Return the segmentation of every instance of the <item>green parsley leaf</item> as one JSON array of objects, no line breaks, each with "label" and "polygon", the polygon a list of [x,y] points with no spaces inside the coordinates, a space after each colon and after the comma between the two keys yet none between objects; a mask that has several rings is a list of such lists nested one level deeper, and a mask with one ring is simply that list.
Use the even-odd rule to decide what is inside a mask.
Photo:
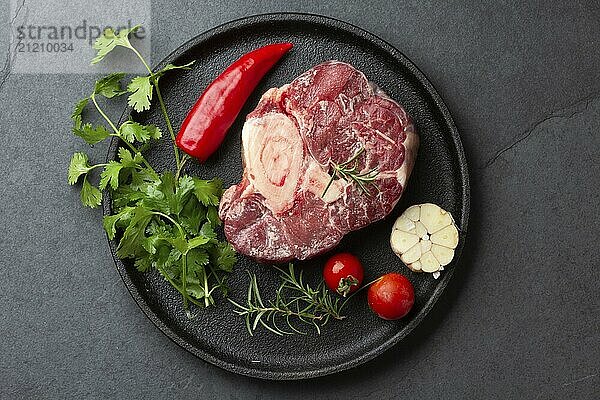
[{"label": "green parsley leaf", "polygon": [[144,126],[136,122],[131,121],[127,121],[123,123],[119,129],[119,133],[121,137],[125,140],[130,143],[134,143],[136,141],[142,142],[142,143],[147,141],[151,138],[150,133]]},{"label": "green parsley leaf", "polygon": [[72,119],[74,124],[73,127],[74,129],[78,129],[81,127],[82,121],[82,114],[84,109],[88,103],[89,102],[89,98],[85,98],[76,103],[76,104],[72,113],[71,118]]},{"label": "green parsley leaf", "polygon": [[237,261],[235,250],[233,248],[228,242],[219,242],[216,246],[212,248],[211,253],[211,262],[222,271],[229,272],[233,271],[233,266]]},{"label": "green parsley leaf", "polygon": [[195,177],[193,178],[194,186],[194,193],[200,202],[206,206],[212,205],[214,206],[218,206],[220,197],[222,194],[222,183],[219,179],[203,180]]},{"label": "green parsley leaf", "polygon": [[[146,239],[142,244],[145,250],[152,254],[156,254],[160,246],[169,243],[169,241],[173,236],[171,232],[163,222],[159,223],[154,219],[149,225],[146,232],[150,235]],[[170,224],[171,230],[173,229]]]},{"label": "green parsley leaf", "polygon": [[134,265],[138,271],[142,272],[146,272],[150,270],[152,267],[152,259],[149,257],[143,257],[135,260]]},{"label": "green parsley leaf", "polygon": [[125,92],[121,86],[120,80],[124,78],[125,74],[123,73],[113,73],[95,82],[94,94],[98,94],[103,96],[107,98],[112,98],[121,95]]},{"label": "green parsley leaf", "polygon": [[211,239],[210,237],[202,236],[198,236],[193,238],[188,241],[188,249],[193,249],[209,243]]},{"label": "green parsley leaf", "polygon": [[187,294],[197,299],[201,299],[205,297],[205,292],[199,283],[200,281],[198,278],[194,279],[190,277],[191,278],[188,278],[189,283],[187,284],[186,289]]},{"label": "green parsley leaf", "polygon": [[200,230],[199,235],[207,238],[210,240],[214,240],[218,237],[217,236],[212,227],[210,223],[211,222],[207,222],[202,225],[202,226]]},{"label": "green parsley leaf", "polygon": [[166,73],[172,70],[181,69],[186,70],[190,70],[191,64],[192,66],[195,62],[196,61],[192,61],[182,66],[178,66],[168,63],[164,68],[160,70],[155,73],[154,74],[155,79],[157,80],[161,77]]},{"label": "green parsley leaf", "polygon": [[128,98],[128,102],[129,106],[133,107],[136,112],[140,112],[149,109],[151,103],[153,91],[153,87],[150,80],[150,76],[139,76],[132,79],[127,88],[127,91],[131,93]]},{"label": "green parsley leaf", "polygon": [[216,227],[221,225],[221,221],[218,214],[218,208],[215,206],[208,206],[206,216],[212,227]]},{"label": "green parsley leaf", "polygon": [[181,260],[182,253],[177,250],[178,249],[172,248],[169,253],[167,261],[167,265],[177,266],[177,262]]},{"label": "green parsley leaf", "polygon": [[199,203],[196,197],[192,196],[185,204],[179,215],[179,222],[184,228],[188,232],[192,235],[197,236],[199,231],[201,222],[207,217],[205,207]]},{"label": "green parsley leaf", "polygon": [[105,29],[103,33],[94,43],[93,48],[97,51],[97,55],[92,59],[91,64],[96,64],[105,58],[107,54],[108,54],[118,46],[132,48],[130,41],[129,43],[128,35],[136,31],[140,28],[139,24],[130,29],[122,29],[116,35],[113,29],[109,28]]},{"label": "green parsley leaf", "polygon": [[85,140],[88,144],[92,145],[104,140],[110,136],[110,133],[104,126],[100,125],[94,127],[89,123],[83,124],[79,128],[73,127],[73,133],[78,136]]},{"label": "green parsley leaf", "polygon": [[162,136],[162,131],[156,126],[152,124],[148,124],[150,125],[145,125],[145,129],[148,133],[151,139],[160,139]]},{"label": "green parsley leaf", "polygon": [[139,205],[151,210],[159,211],[165,214],[170,214],[169,200],[166,197],[165,193],[161,187],[164,183],[162,182],[161,182],[146,186],[144,193],[144,196],[139,203]]},{"label": "green parsley leaf", "polygon": [[160,178],[161,180],[156,184],[148,186],[145,191],[146,195],[140,204],[147,208],[165,213],[166,214],[172,214],[173,209],[177,208],[178,204],[177,198],[175,194],[176,189],[175,186],[175,180],[173,174],[169,171],[162,174]]},{"label": "green parsley leaf", "polygon": [[205,250],[196,248],[191,248],[187,255],[187,264],[190,272],[200,272],[200,271],[204,272],[204,268],[209,262],[209,255]]},{"label": "green parsley leaf", "polygon": [[192,193],[195,187],[193,180],[190,176],[185,175],[179,179],[174,198],[170,205],[172,213],[179,215],[183,209],[185,204],[191,196]]},{"label": "green parsley leaf", "polygon": [[154,177],[151,172],[146,169],[139,170],[131,170],[131,180],[129,186],[132,190],[145,191],[149,185],[157,183]]},{"label": "green parsley leaf", "polygon": [[[159,256],[155,257],[157,266],[162,266],[160,271],[163,276],[168,277],[172,280],[178,281],[181,275],[182,271],[182,254],[178,250],[170,246],[161,246],[158,250],[158,255]],[[166,258],[164,254],[168,255]]]},{"label": "green parsley leaf", "polygon": [[92,169],[88,162],[88,156],[84,153],[78,152],[73,154],[68,170],[68,183],[73,186],[78,180],[80,176],[86,174]]},{"label": "green parsley leaf", "polygon": [[118,214],[108,215],[104,216],[103,221],[103,227],[106,232],[109,239],[112,240],[116,237],[116,226],[119,220],[123,220],[132,216],[133,207],[124,207]]},{"label": "green parsley leaf", "polygon": [[118,152],[121,163],[123,167],[130,168],[139,168],[143,160],[143,156],[136,152],[135,158],[130,151],[122,147],[120,147]]},{"label": "green parsley leaf", "polygon": [[209,280],[211,276],[206,276],[207,272],[206,268],[210,261],[209,257],[206,251],[198,248],[194,248],[189,251],[187,255],[187,265],[188,273],[186,281],[187,281],[187,293],[197,299],[202,299],[206,296],[211,304],[214,304],[211,294],[212,289],[209,287],[203,287],[205,281]]},{"label": "green parsley leaf", "polygon": [[81,193],[81,201],[83,205],[91,208],[95,208],[101,204],[102,192],[97,188],[89,183],[85,175],[83,182]]},{"label": "green parsley leaf", "polygon": [[169,239],[169,241],[180,253],[185,254],[186,254],[189,248],[188,243],[185,239],[181,234]]},{"label": "green parsley leaf", "polygon": [[188,176],[182,177],[177,184],[172,173],[168,171],[162,174],[160,184],[147,187],[145,191],[147,196],[143,199],[143,206],[168,214],[172,214],[179,215],[183,209],[184,206],[192,194],[194,186],[192,179]]},{"label": "green parsley leaf", "polygon": [[117,209],[128,206],[137,204],[137,202],[145,198],[145,193],[138,190],[132,188],[126,185],[121,185],[113,194],[113,206]]},{"label": "green parsley leaf", "polygon": [[146,256],[147,253],[142,244],[145,239],[145,230],[153,215],[151,211],[141,207],[136,207],[133,211],[133,216],[124,232],[117,249],[117,256],[123,258],[138,258]]},{"label": "green parsley leaf", "polygon": [[109,183],[113,190],[117,189],[119,182],[119,174],[124,165],[116,161],[112,160],[106,165],[104,170],[102,171],[99,186],[100,189],[105,189]]},{"label": "green parsley leaf", "polygon": [[171,249],[171,245],[163,245],[158,247],[154,257],[154,263],[158,268],[162,275],[164,270],[170,266],[172,261],[170,259]]}]

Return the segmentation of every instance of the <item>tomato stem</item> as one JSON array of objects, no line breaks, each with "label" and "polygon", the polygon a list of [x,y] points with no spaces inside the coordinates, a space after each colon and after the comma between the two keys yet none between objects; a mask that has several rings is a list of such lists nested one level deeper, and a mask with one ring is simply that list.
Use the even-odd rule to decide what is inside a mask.
[{"label": "tomato stem", "polygon": [[371,285],[379,281],[384,277],[382,276],[378,278],[367,283],[361,287],[345,299],[343,303],[341,305],[339,310],[341,311],[345,306],[348,302],[351,299],[360,292],[367,288]]}]

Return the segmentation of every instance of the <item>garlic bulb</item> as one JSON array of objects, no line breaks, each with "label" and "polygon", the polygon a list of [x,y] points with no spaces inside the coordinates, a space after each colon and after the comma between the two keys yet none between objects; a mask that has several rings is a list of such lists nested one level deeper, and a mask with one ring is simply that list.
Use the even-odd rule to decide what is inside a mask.
[{"label": "garlic bulb", "polygon": [[426,203],[409,207],[395,222],[390,239],[392,249],[410,269],[416,272],[424,272],[433,273],[436,279],[439,275],[439,271],[443,270],[443,267],[452,261],[459,240],[457,227],[450,213],[434,204]]}]

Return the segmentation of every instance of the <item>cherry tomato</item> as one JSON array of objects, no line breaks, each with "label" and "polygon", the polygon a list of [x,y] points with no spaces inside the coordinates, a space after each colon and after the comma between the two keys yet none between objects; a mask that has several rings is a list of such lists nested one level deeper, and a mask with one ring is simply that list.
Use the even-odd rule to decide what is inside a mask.
[{"label": "cherry tomato", "polygon": [[414,303],[414,288],[410,281],[403,275],[396,273],[388,273],[370,286],[368,292],[368,303],[373,312],[383,319],[390,320],[400,319],[409,313]]},{"label": "cherry tomato", "polygon": [[329,288],[334,291],[345,297],[359,288],[362,283],[364,275],[364,270],[358,258],[349,253],[339,253],[329,258],[323,269],[323,276],[326,283]]}]

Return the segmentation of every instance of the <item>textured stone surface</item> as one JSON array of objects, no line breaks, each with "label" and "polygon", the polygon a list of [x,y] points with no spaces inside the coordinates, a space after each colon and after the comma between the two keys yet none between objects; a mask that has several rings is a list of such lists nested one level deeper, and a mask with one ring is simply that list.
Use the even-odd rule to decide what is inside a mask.
[{"label": "textured stone surface", "polygon": [[[446,101],[460,130],[471,168],[472,196],[470,235],[460,267],[443,297],[425,321],[403,343],[361,368],[308,382],[274,383],[237,376],[206,364],[169,341],[144,316],[131,299],[113,266],[100,224],[100,213],[79,207],[78,193],[66,185],[65,172],[70,154],[82,145],[68,134],[72,102],[85,93],[91,77],[76,75],[12,75],[0,70],[0,214],[2,218],[0,300],[0,398],[105,398],[109,397],[258,398],[474,398],[594,399],[600,397],[598,255],[600,149],[599,12],[597,5],[570,7],[564,2],[536,6],[490,2],[473,5],[430,1],[418,5],[372,1],[366,11],[362,2],[313,6],[299,1],[273,2],[269,5],[196,2],[153,1],[152,47],[157,61],[182,42],[215,25],[241,16],[270,11],[307,11],[338,17],[371,31],[394,44],[424,71]],[[8,28],[0,24],[0,48],[7,49]],[[103,159],[106,148],[98,145],[92,152]],[[1,21],[11,19],[6,6],[0,10]]]}]

